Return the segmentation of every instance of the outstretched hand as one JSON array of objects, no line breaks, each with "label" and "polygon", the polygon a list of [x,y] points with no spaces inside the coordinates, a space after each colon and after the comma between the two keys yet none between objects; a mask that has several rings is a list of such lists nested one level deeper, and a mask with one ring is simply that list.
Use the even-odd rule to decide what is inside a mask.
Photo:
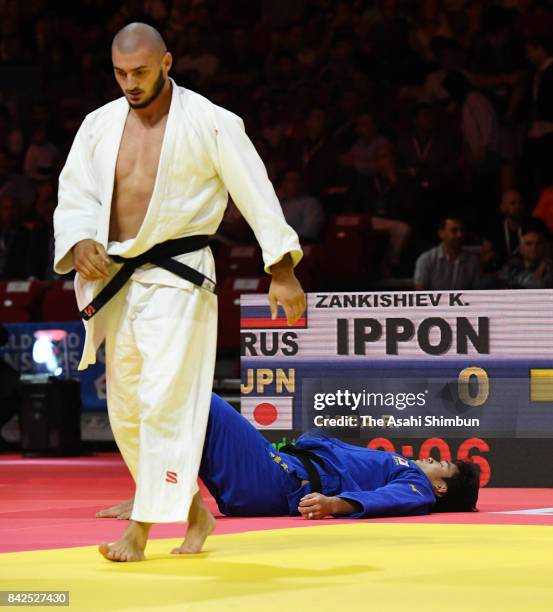
[{"label": "outstretched hand", "polygon": [[320,493],[311,493],[301,498],[298,510],[303,517],[307,519],[319,519],[335,512],[334,505],[335,497],[328,497]]},{"label": "outstretched hand", "polygon": [[276,319],[278,311],[278,303],[282,306],[286,315],[288,324],[292,325],[300,318],[305,311],[306,307],[306,299],[305,294],[299,282],[294,273],[291,259],[288,254],[279,263],[271,266],[272,279],[269,291],[269,301],[272,319]]},{"label": "outstretched hand", "polygon": [[301,498],[298,509],[299,513],[306,519],[320,519],[330,515],[342,515],[346,516],[361,512],[362,508],[361,504],[352,500],[334,496],[328,497],[320,493],[310,493]]}]

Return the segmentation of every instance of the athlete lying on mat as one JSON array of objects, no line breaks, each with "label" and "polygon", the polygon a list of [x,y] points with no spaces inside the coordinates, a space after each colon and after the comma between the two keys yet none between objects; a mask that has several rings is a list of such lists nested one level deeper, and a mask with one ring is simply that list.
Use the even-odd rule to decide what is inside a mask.
[{"label": "athlete lying on mat", "polygon": [[[479,487],[479,467],[474,463],[438,461],[431,458],[414,461],[393,453],[350,445],[318,432],[311,432],[300,437],[295,447],[276,452],[268,441],[244,418],[216,394],[212,394],[209,419],[199,475],[215,499],[221,513],[230,516],[258,516],[301,515],[307,519],[318,519],[329,515],[353,518],[423,515],[435,511],[474,511]],[[204,506],[193,516],[189,516],[189,526],[183,545],[172,552],[178,553],[199,552],[214,523],[210,514]],[[99,512],[98,517],[130,518],[133,499]]]}]

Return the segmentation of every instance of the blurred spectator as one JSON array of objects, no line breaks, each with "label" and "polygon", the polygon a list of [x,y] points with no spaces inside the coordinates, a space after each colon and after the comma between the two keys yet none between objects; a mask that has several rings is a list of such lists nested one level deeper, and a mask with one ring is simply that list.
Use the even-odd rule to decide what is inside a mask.
[{"label": "blurred spectator", "polygon": [[304,241],[316,241],[319,237],[325,221],[324,210],[319,200],[307,193],[300,172],[294,169],[288,169],[284,174],[278,192],[284,215],[287,221]]},{"label": "blurred spectator", "polygon": [[434,114],[431,106],[421,104],[415,109],[412,130],[401,137],[398,148],[403,164],[414,177],[426,188],[434,187],[444,177],[452,174],[455,163],[455,155],[449,140],[445,138],[435,128]]},{"label": "blurred spectator", "polygon": [[358,92],[353,89],[345,89],[339,96],[336,102],[335,119],[333,130],[333,139],[341,147],[351,144],[355,137],[355,131],[358,115],[360,115],[364,106],[362,97]]},{"label": "blurred spectator", "polygon": [[40,58],[43,87],[47,96],[52,97],[66,95],[71,95],[79,86],[79,80],[77,70],[76,56],[70,50],[69,44],[62,40],[54,40],[44,51]]},{"label": "blurred spectator", "polygon": [[437,126],[436,107],[420,103],[415,109],[414,117],[411,130],[402,132],[398,146],[402,171],[411,177],[417,187],[416,196],[416,210],[413,215],[413,222],[418,246],[426,248],[435,242],[435,220],[440,218],[443,213],[444,201],[450,207],[460,188],[461,176],[459,165],[459,141],[456,135],[448,134]]},{"label": "blurred spectator", "polygon": [[40,11],[39,15],[36,15],[34,20],[36,55],[37,59],[41,59],[46,55],[48,51],[55,42],[58,33],[56,32],[57,26],[56,21],[52,16],[47,16],[45,11]]},{"label": "blurred spectator", "polygon": [[54,254],[54,238],[53,217],[57,202],[57,185],[49,181],[40,184],[37,188],[37,199],[35,209],[36,216],[34,226],[29,235],[29,275],[40,280],[49,280],[59,277],[53,270]]},{"label": "blurred spectator", "polygon": [[4,140],[7,151],[16,158],[22,155],[23,149],[23,143],[24,139],[22,130],[19,128],[17,123],[12,116],[8,108],[2,106],[0,109],[0,133]]},{"label": "blurred spectator", "polygon": [[533,170],[533,188],[536,193],[547,186],[553,184],[553,57],[550,38],[535,37],[528,40],[527,45],[528,58],[535,68],[532,83],[532,114],[528,136],[529,158],[530,166]]},{"label": "blurred spectator", "polygon": [[144,0],[143,4],[144,8],[144,13],[153,20],[152,21],[157,25],[156,26],[161,28],[168,16],[167,3],[163,0]]},{"label": "blurred spectator", "polygon": [[409,41],[409,18],[403,13],[403,8],[397,0],[380,0],[375,3],[376,9],[371,18],[373,23],[368,37],[371,41],[371,60],[369,66],[374,72],[375,78],[383,83],[394,82],[404,76],[403,69],[406,58],[410,56]]},{"label": "blurred spectator", "polygon": [[291,25],[286,37],[285,44],[286,49],[297,59],[302,74],[307,75],[310,70],[314,69],[318,61],[319,57],[317,50],[307,41],[307,33],[299,22]]},{"label": "blurred spectator", "polygon": [[0,279],[7,280],[11,279],[26,278],[28,275],[29,268],[28,264],[29,260],[28,250],[29,246],[29,232],[21,223],[20,209],[12,196],[4,195],[0,197]]},{"label": "blurred spectator", "polygon": [[355,132],[356,138],[351,148],[352,163],[358,173],[368,175],[374,173],[373,159],[376,149],[381,145],[386,144],[390,145],[391,143],[379,133],[373,114],[369,112],[364,112],[357,117],[355,124]]},{"label": "blurred spectator", "polygon": [[428,60],[432,60],[434,57],[431,47],[431,42],[438,37],[450,37],[452,33],[448,23],[446,15],[443,11],[439,0],[423,0],[418,3],[417,8],[418,12],[415,26],[410,34],[411,45],[418,51]]},{"label": "blurred spectator", "polygon": [[416,290],[469,289],[475,289],[480,278],[480,256],[463,248],[464,236],[463,222],[459,217],[453,216],[443,217],[440,223],[438,233],[441,243],[437,246],[421,254],[415,264],[414,283]]},{"label": "blurred spectator", "polygon": [[528,220],[521,194],[515,190],[509,190],[503,193],[499,209],[501,216],[487,229],[481,252],[482,260],[487,271],[497,270],[519,251],[519,245],[523,226]]},{"label": "blurred spectator", "polygon": [[344,0],[339,0],[333,3],[332,11],[333,11],[331,26],[334,34],[346,34],[351,31],[353,23],[354,16],[352,4],[350,1]]},{"label": "blurred spectator", "polygon": [[464,69],[465,60],[464,51],[460,44],[454,38],[442,37],[437,37],[431,41],[430,49],[438,63],[439,68],[430,73],[425,80],[422,97],[420,101],[428,103],[440,103],[446,106],[452,101],[449,92],[442,86],[449,72],[454,71],[459,71],[469,78],[468,74]]},{"label": "blurred spectator", "polygon": [[8,66],[20,66],[29,62],[30,58],[30,52],[24,47],[22,39],[16,34],[8,32],[5,33],[0,42],[0,64]]},{"label": "blurred spectator", "polygon": [[33,132],[30,144],[26,152],[24,162],[24,171],[27,176],[38,182],[52,178],[59,160],[59,150],[53,143],[49,141],[47,129],[42,126],[38,126]]},{"label": "blurred spectator", "polygon": [[467,201],[467,216],[472,220],[483,220],[487,223],[494,212],[489,205],[499,197],[499,171],[500,167],[499,146],[499,126],[493,106],[485,96],[474,89],[467,77],[460,72],[449,72],[443,85],[461,112],[461,133],[463,141],[463,157],[465,176],[465,189],[471,193],[471,197]]},{"label": "blurred spectator", "polygon": [[33,184],[29,178],[12,171],[13,165],[13,159],[7,151],[0,148],[0,197],[4,196],[8,196],[19,202],[24,209],[30,208],[34,202],[35,194]]},{"label": "blurred spectator", "polygon": [[411,178],[400,174],[392,145],[386,142],[376,146],[372,160],[375,174],[372,179],[372,192],[369,197],[368,203],[374,229],[388,233],[388,246],[383,259],[383,276],[388,276],[400,266],[402,254],[411,234],[410,220],[413,212],[416,188]]},{"label": "blurred spectator", "polygon": [[280,51],[267,66],[266,73],[267,88],[268,93],[273,99],[282,95],[296,90],[300,83],[300,77],[297,62],[293,55],[286,51]]},{"label": "blurred spectator", "polygon": [[[264,152],[262,158],[276,161],[285,165],[286,161],[286,137],[290,131],[290,127],[287,123],[281,109],[276,107],[268,99],[261,102],[258,112],[258,127],[259,137],[262,142],[261,146]],[[256,141],[256,147],[260,149],[260,143]]]},{"label": "blurred spectator", "polygon": [[[461,46],[465,49],[469,49],[475,46],[475,44],[481,37],[482,16],[485,3],[480,0],[471,0],[467,2],[466,0],[452,0],[456,3],[460,10],[459,21],[463,23],[460,29],[453,28],[454,36],[458,41]],[[452,2],[449,0],[450,5]]]},{"label": "blurred spectator", "polygon": [[328,126],[328,114],[324,109],[315,107],[309,113],[305,121],[304,128],[305,132],[303,138],[295,141],[289,141],[286,153],[286,158],[291,166],[301,168],[306,184],[307,190],[315,196],[319,196],[323,193],[325,188],[331,181],[336,168],[337,150],[330,138]]},{"label": "blurred spectator", "polygon": [[261,71],[261,58],[257,57],[252,51],[251,46],[251,38],[245,27],[235,27],[231,30],[228,44],[221,54],[221,61],[220,80],[225,83],[236,86],[251,86],[255,80],[259,78]]},{"label": "blurred spectator", "polygon": [[516,7],[518,13],[517,22],[517,30],[521,33],[532,36],[545,35],[549,35],[553,30],[553,13],[549,2],[545,1],[527,0],[510,0],[510,5]]},{"label": "blurred spectator", "polygon": [[375,217],[382,217],[388,219],[409,221],[413,216],[416,208],[417,186],[411,177],[400,173],[394,149],[390,143],[381,143],[375,148],[372,159],[374,173],[370,183],[371,187],[368,200],[369,212]]},{"label": "blurred spectator", "polygon": [[553,288],[553,261],[546,256],[547,238],[539,229],[531,227],[524,230],[521,237],[519,250],[520,255],[504,266],[499,274],[499,278],[505,283],[508,288],[517,289],[536,289]]},{"label": "blurred spectator", "polygon": [[482,17],[483,39],[473,52],[470,63],[470,67],[473,83],[478,86],[485,89],[495,110],[500,126],[500,136],[499,147],[502,159],[512,161],[521,156],[524,134],[523,116],[521,112],[526,83],[527,66],[523,43],[513,35],[514,12],[499,6],[492,6],[485,11]]},{"label": "blurred spectator", "polygon": [[475,90],[466,76],[460,72],[449,72],[444,82],[444,87],[453,101],[457,103],[461,111],[461,130],[465,146],[465,157],[467,162],[472,165],[479,165],[497,161],[498,154],[499,136],[497,117],[492,105],[486,97]]},{"label": "blurred spectator", "polygon": [[334,40],[329,50],[328,63],[322,69],[319,75],[319,79],[324,83],[333,84],[339,84],[346,86],[351,80],[351,78],[357,67],[357,60],[351,37],[348,33],[338,37]]},{"label": "blurred spectator", "polygon": [[449,94],[445,88],[444,90],[443,83],[449,71],[462,70],[463,66],[463,51],[458,43],[452,38],[438,36],[433,39],[430,44],[430,50],[433,56],[438,63],[438,67],[427,75],[423,85],[417,86],[406,87],[402,89],[404,95],[408,97],[415,97],[419,102],[426,103],[441,103],[444,107],[452,103]]},{"label": "blurred spectator", "polygon": [[28,120],[31,131],[34,131],[36,128],[48,126],[55,116],[52,116],[51,110],[46,102],[43,101],[34,103],[31,107],[28,114]]},{"label": "blurred spectator", "polygon": [[175,65],[175,72],[180,75],[189,72],[197,72],[200,84],[204,84],[214,77],[219,67],[219,58],[214,54],[206,49],[205,41],[202,35],[202,30],[200,25],[196,23],[189,23],[182,38],[184,44],[183,51],[176,60]]},{"label": "blurred spectator", "polygon": [[326,175],[319,193],[319,197],[327,214],[338,214],[350,212],[366,212],[368,197],[366,179],[355,170],[349,148],[334,148],[335,162],[326,169]]}]

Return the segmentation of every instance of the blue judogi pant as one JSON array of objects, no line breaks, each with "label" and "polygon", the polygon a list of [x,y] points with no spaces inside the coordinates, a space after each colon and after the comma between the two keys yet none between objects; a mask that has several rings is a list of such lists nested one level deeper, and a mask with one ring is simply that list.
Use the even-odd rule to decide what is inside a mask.
[{"label": "blue judogi pant", "polygon": [[216,395],[212,393],[210,412],[199,476],[215,499],[221,512],[226,515],[239,516],[274,516],[290,514],[288,499],[300,493],[303,468],[300,462],[288,455],[276,453],[271,445],[251,424],[226,402]]}]

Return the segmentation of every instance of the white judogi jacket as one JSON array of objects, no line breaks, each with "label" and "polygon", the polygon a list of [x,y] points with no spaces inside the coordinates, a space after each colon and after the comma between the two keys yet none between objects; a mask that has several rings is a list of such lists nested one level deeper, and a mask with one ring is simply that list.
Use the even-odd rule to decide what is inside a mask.
[{"label": "white judogi jacket", "polygon": [[[186,236],[215,233],[223,216],[229,193],[254,232],[261,247],[266,271],[290,251],[295,266],[302,256],[297,234],[285,221],[281,208],[263,163],[245,132],[242,119],[193,92],[177,86],[172,80],[172,98],[162,146],[156,180],[146,216],[136,237],[107,251],[127,257],[139,255],[160,242]],[[73,269],[71,248],[82,239],[94,239],[108,249],[109,223],[117,157],[129,107],[127,100],[122,97],[103,106],[87,116],[78,131],[59,180],[59,200],[54,216],[55,238],[55,270],[62,275]],[[96,350],[104,339],[106,318],[118,308],[125,292],[124,288],[94,317],[86,323],[87,334],[79,369],[84,369],[96,361]],[[135,271],[135,279],[191,289],[192,284],[158,267]],[[213,263],[209,248],[176,258],[214,279]],[[104,285],[104,281],[86,282],[77,274],[75,284],[78,306],[83,309]]]}]

